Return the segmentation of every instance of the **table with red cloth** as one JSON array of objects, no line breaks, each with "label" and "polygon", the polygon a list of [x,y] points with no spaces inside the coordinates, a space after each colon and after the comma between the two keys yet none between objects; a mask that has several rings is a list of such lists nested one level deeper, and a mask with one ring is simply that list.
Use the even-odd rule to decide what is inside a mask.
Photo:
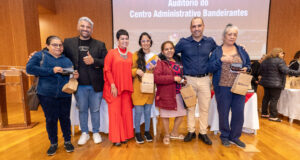
[{"label": "table with red cloth", "polygon": [[[245,105],[244,114],[244,119],[243,132],[256,134],[256,132],[259,128],[259,122],[257,104],[257,94],[253,92],[248,92],[246,95]],[[210,131],[214,131],[215,133],[216,134],[219,130],[219,120],[217,108],[217,103],[215,98],[214,91],[212,91],[211,101],[208,118],[208,123],[210,127]],[[198,106],[196,106],[196,110],[195,115],[197,117],[199,117]],[[229,123],[231,119],[231,111],[229,117]]]}]

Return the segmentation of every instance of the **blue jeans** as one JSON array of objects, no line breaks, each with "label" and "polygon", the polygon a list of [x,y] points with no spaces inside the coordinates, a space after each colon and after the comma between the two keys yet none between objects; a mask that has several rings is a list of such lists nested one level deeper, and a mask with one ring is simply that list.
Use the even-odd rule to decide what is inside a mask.
[{"label": "blue jeans", "polygon": [[136,105],[135,106],[135,115],[134,119],[135,127],[135,133],[140,133],[140,123],[142,115],[144,112],[145,126],[145,132],[148,132],[150,128],[151,111],[152,104],[146,104],[144,105],[140,105],[142,106]]},{"label": "blue jeans", "polygon": [[[243,124],[244,122],[244,114],[245,96],[236,94],[231,92],[231,87],[224,87],[220,86],[215,88],[214,87],[219,117],[219,128],[221,133],[220,138],[223,140],[237,140],[241,136]],[[229,125],[229,114],[231,108],[232,116],[231,121]]]},{"label": "blue jeans", "polygon": [[77,101],[77,105],[79,109],[79,117],[80,125],[82,132],[88,133],[89,132],[88,125],[88,109],[90,109],[91,120],[92,124],[92,128],[93,133],[97,133],[99,132],[100,122],[100,113],[99,113],[102,97],[103,92],[95,92],[92,86],[90,85],[79,85],[75,96]]},{"label": "blue jeans", "polygon": [[51,144],[57,144],[58,140],[57,133],[58,128],[57,125],[59,119],[60,123],[61,129],[63,133],[64,141],[67,142],[71,140],[71,124],[70,117],[71,101],[71,97],[62,97],[58,98],[46,96],[38,95],[46,120],[46,127],[48,135],[49,141],[50,139]]}]

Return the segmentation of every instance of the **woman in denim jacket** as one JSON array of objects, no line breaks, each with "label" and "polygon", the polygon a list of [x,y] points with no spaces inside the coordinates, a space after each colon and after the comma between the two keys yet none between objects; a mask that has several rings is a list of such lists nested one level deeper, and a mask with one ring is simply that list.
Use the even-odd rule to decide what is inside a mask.
[{"label": "woman in denim jacket", "polygon": [[[219,126],[221,134],[220,137],[223,145],[228,147],[231,143],[235,144],[240,147],[245,148],[245,144],[238,139],[241,135],[244,118],[244,112],[245,96],[236,94],[230,91],[234,81],[236,77],[239,72],[245,72],[250,70],[250,60],[248,55],[244,48],[240,46],[235,43],[237,38],[238,31],[238,27],[228,24],[225,29],[223,35],[223,44],[215,49],[212,54],[209,61],[209,69],[212,74],[213,72],[213,83],[219,116]],[[231,109],[232,115],[230,126],[228,118],[230,109]]]},{"label": "woman in denim jacket", "polygon": [[[67,152],[73,152],[74,148],[71,142],[70,118],[71,98],[71,94],[68,94],[61,91],[63,87],[69,80],[69,75],[64,74],[63,68],[69,68],[73,66],[72,62],[62,54],[63,48],[62,41],[59,37],[55,36],[49,36],[46,41],[46,48],[39,52],[33,55],[26,65],[26,69],[27,73],[40,77],[37,88],[37,93],[46,118],[46,127],[48,134],[49,139],[51,143],[50,147],[47,152],[49,156],[55,154],[58,146],[57,129],[57,124],[58,120],[60,121],[61,129],[63,133],[64,141],[64,146]],[[74,71],[74,77],[78,78],[78,73]]]}]

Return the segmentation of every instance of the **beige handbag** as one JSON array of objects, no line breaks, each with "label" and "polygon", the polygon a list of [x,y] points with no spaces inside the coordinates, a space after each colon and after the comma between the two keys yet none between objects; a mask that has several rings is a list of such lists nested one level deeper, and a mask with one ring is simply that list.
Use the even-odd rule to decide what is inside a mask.
[{"label": "beige handbag", "polygon": [[251,86],[252,75],[251,75],[244,73],[239,73],[237,76],[231,89],[231,92],[234,93],[242,95],[246,95],[246,94],[248,91],[250,84]]},{"label": "beige handbag", "polygon": [[291,82],[293,78],[293,77],[286,76],[285,90],[286,89],[291,89]]},{"label": "beige handbag", "polygon": [[300,89],[300,77],[290,77],[290,88],[293,89]]},{"label": "beige handbag", "polygon": [[144,73],[143,77],[142,75],[142,80],[140,88],[142,93],[154,93],[154,75],[151,73]]},{"label": "beige handbag", "polygon": [[184,101],[186,106],[189,107],[195,107],[197,102],[196,94],[194,90],[190,84],[186,84],[188,85],[183,86],[180,91],[182,97]]},{"label": "beige handbag", "polygon": [[78,82],[77,79],[73,78],[70,78],[69,82],[64,85],[62,89],[62,91],[66,93],[71,94],[75,92],[76,92],[78,86]]}]

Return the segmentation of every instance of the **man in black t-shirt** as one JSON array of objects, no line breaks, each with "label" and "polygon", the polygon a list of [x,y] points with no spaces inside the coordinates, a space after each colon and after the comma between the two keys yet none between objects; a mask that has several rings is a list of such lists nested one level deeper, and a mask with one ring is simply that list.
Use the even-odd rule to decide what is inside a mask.
[{"label": "man in black t-shirt", "polygon": [[100,41],[93,39],[91,36],[93,29],[93,22],[87,17],[81,17],[78,21],[78,26],[79,35],[78,37],[68,38],[64,40],[64,54],[73,62],[75,70],[78,70],[79,74],[78,82],[79,82],[78,88],[75,96],[77,101],[77,105],[79,109],[79,117],[80,125],[82,133],[78,142],[78,145],[83,145],[89,140],[88,117],[88,110],[90,110],[94,143],[99,143],[102,141],[101,137],[99,133],[100,123],[100,115],[99,111],[102,98],[103,84],[104,84],[103,75],[104,59],[107,53],[107,50],[104,43]]}]

